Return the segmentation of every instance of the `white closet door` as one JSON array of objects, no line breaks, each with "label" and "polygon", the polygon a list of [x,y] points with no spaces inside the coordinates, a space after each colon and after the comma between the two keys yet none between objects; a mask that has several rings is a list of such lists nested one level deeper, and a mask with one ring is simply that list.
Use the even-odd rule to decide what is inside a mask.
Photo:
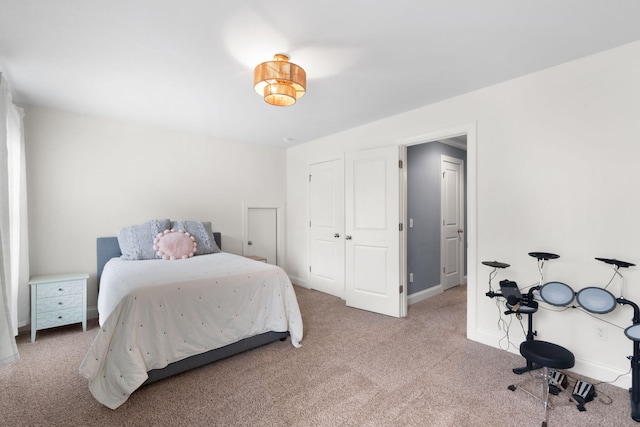
[{"label": "white closet door", "polygon": [[309,285],[313,289],[339,297],[344,299],[344,255],[344,163],[342,158],[329,161],[311,164],[309,168],[309,225],[310,229],[309,250]]}]

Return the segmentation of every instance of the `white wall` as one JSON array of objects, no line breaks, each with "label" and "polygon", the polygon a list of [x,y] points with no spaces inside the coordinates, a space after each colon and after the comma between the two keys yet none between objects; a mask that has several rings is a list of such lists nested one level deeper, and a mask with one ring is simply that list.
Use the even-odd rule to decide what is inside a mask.
[{"label": "white wall", "polygon": [[[98,236],[113,236],[124,226],[142,223],[153,218],[187,219],[212,221],[214,230],[222,232],[223,249],[228,252],[242,254],[242,204],[285,206],[286,156],[284,149],[215,139],[211,137],[66,113],[47,109],[26,106],[25,126],[28,190],[31,275],[76,271],[85,271],[91,274],[88,296],[90,315],[95,315],[97,297],[95,244]],[[22,312],[22,321],[28,314]]]},{"label": "white wall", "polygon": [[[288,149],[287,154],[287,269],[297,282],[305,284],[307,276],[307,165],[314,160],[338,153],[419,140],[421,135],[434,135],[451,128],[468,128],[471,132],[469,140],[469,216],[468,338],[498,347],[504,332],[497,329],[498,310],[494,301],[486,297],[489,268],[480,264],[484,260],[499,260],[512,265],[496,279],[510,278],[525,287],[538,281],[537,262],[526,254],[532,251],[548,251],[560,254],[562,258],[545,264],[546,280],[566,281],[575,291],[588,286],[604,286],[612,273],[608,266],[593,257],[609,257],[634,262],[639,266],[624,272],[627,280],[625,297],[640,303],[640,84],[640,41],[530,75]],[[607,382],[629,369],[628,355],[632,354],[632,343],[624,337],[623,329],[631,325],[632,309],[618,307],[612,314],[592,317],[578,310],[555,312],[540,310],[534,317],[539,338],[568,347],[577,356],[575,371]],[[513,323],[510,340],[517,346],[524,337],[519,325]],[[604,325],[608,333],[607,341],[595,339],[595,325]],[[628,374],[616,383],[627,388],[630,384]],[[615,296],[621,295],[617,285],[611,288]],[[603,323],[599,318],[617,324],[619,328]]]}]

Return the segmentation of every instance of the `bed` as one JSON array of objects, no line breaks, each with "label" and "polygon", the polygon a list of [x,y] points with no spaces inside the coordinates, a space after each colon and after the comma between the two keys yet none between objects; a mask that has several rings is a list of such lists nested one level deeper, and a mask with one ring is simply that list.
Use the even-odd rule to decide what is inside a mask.
[{"label": "bed", "polygon": [[[290,337],[293,347],[299,347],[303,332],[302,321],[293,286],[285,272],[278,267],[221,251],[174,260],[156,259],[127,260],[123,258],[118,238],[114,237],[97,238],[97,253],[99,292],[98,305],[100,330],[80,367],[80,374],[88,380],[90,391],[97,400],[111,409],[115,409],[124,403],[133,392],[142,386],[259,346]],[[217,248],[221,248],[221,233],[213,233]]]}]

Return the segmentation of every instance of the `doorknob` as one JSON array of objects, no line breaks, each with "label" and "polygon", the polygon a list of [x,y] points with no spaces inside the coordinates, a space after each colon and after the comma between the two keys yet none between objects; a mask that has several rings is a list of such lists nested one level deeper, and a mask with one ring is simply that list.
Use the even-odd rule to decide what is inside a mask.
[{"label": "doorknob", "polygon": [[248,245],[252,245],[252,241],[248,241],[247,243]]},{"label": "doorknob", "polygon": [[463,233],[463,229],[460,228],[457,230],[458,234],[462,234]]},{"label": "doorknob", "polygon": [[340,234],[339,233],[335,233],[334,236],[335,238],[339,238],[340,236]]},{"label": "doorknob", "polygon": [[352,238],[352,236],[350,235],[346,235],[345,238],[347,240],[351,240]]}]

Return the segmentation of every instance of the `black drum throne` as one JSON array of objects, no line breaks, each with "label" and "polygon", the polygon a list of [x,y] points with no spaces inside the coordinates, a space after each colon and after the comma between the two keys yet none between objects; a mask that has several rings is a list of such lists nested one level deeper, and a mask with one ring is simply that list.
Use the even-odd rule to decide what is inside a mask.
[{"label": "black drum throne", "polygon": [[528,379],[518,384],[510,385],[507,389],[514,391],[526,382],[538,380],[542,386],[542,396],[537,396],[525,389],[521,389],[536,398],[540,398],[544,406],[544,417],[542,423],[542,427],[547,427],[551,405],[549,401],[549,394],[552,393],[551,384],[554,378],[551,372],[553,370],[569,369],[573,367],[575,363],[575,358],[572,352],[563,347],[553,343],[539,340],[532,340],[530,341],[523,341],[520,346],[520,353],[528,362],[532,362],[537,366],[542,368],[542,371],[532,379]]}]

